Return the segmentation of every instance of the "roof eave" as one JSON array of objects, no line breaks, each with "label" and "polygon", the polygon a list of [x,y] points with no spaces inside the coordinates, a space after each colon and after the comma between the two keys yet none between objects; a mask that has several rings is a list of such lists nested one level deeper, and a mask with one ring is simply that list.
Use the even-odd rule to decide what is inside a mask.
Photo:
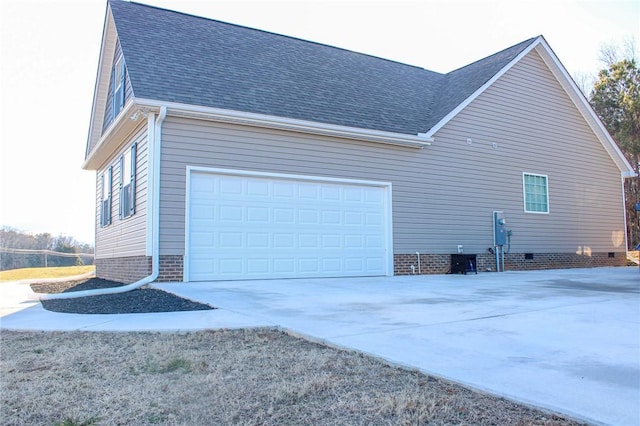
[{"label": "roof eave", "polygon": [[[125,105],[119,115],[104,132],[83,163],[82,168],[86,170],[98,170],[112,155],[136,128],[140,125],[139,116],[135,114],[140,108],[134,99],[130,99]],[[145,112],[157,112],[151,111],[145,108]]]},{"label": "roof eave", "polygon": [[167,106],[167,115],[182,117],[203,119],[221,122],[290,131],[362,141],[420,149],[430,145],[434,139],[424,134],[415,135],[346,126],[276,116],[210,107],[206,107],[186,104],[137,98],[136,103],[139,107],[156,108]]}]

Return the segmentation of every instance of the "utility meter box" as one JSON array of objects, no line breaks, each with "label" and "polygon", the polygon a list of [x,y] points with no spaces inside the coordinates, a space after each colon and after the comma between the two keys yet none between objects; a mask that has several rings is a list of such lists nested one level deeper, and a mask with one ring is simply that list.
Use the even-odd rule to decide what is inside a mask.
[{"label": "utility meter box", "polygon": [[494,211],[493,214],[494,246],[503,246],[507,244],[507,237],[506,220],[503,211]]}]

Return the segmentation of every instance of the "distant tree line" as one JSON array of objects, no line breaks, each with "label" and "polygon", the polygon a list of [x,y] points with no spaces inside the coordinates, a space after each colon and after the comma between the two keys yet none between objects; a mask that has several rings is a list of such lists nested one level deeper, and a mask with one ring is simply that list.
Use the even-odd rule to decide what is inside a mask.
[{"label": "distant tree line", "polygon": [[4,270],[46,266],[51,267],[84,265],[93,263],[91,256],[60,256],[50,253],[44,253],[14,252],[20,250],[38,250],[64,253],[93,254],[95,249],[92,245],[80,243],[70,236],[62,235],[54,236],[48,233],[32,234],[3,225],[0,229],[0,270]]}]

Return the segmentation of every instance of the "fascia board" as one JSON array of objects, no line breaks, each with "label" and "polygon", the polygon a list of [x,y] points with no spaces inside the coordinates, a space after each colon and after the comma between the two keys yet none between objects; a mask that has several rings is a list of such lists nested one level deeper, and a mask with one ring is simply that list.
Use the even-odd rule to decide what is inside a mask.
[{"label": "fascia board", "polygon": [[539,44],[542,39],[541,35],[517,56],[499,71],[489,80],[462,102],[460,104],[425,133],[425,136],[433,138],[436,132],[437,132],[452,119],[456,116],[474,100],[484,92],[489,87]]},{"label": "fascia board", "polygon": [[196,118],[221,122],[282,130],[294,131],[311,134],[337,137],[414,148],[423,148],[430,145],[433,139],[422,134],[413,135],[336,125],[253,113],[215,108],[137,98],[136,103],[142,108],[155,109],[166,105],[169,115],[190,118]]},{"label": "fascia board", "polygon": [[591,106],[586,98],[545,40],[542,37],[536,50],[542,58],[589,125],[611,158],[620,170],[623,177],[635,177],[636,173],[604,125]]}]

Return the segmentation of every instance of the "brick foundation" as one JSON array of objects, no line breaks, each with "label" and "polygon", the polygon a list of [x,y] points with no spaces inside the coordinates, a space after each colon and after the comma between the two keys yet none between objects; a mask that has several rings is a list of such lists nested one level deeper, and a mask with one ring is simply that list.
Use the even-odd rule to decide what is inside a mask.
[{"label": "brick foundation", "polygon": [[[449,272],[450,268],[450,255],[446,254],[420,254],[420,267],[418,267],[418,255],[414,253],[415,254],[394,254],[394,275],[403,275],[418,274],[420,269],[420,274],[445,274]],[[412,264],[414,269],[411,268]]]},{"label": "brick foundation", "polygon": [[[505,254],[505,270],[513,270],[517,271],[528,270],[560,269],[614,266],[627,266],[626,252],[606,253],[593,253],[586,255],[571,253],[535,253],[527,255],[523,253],[511,253]],[[450,272],[451,258],[450,254],[424,254],[420,253],[420,274],[445,274]],[[394,275],[403,275],[418,274],[418,254],[394,254]],[[496,264],[495,255],[488,253],[477,254],[476,260],[477,270],[481,272],[496,270]]]},{"label": "brick foundation", "polygon": [[[607,253],[592,253],[588,256],[571,253],[535,253],[527,255],[523,253],[511,253],[505,254],[505,270],[532,270],[618,266],[625,266],[627,262],[625,252],[614,252],[612,257]],[[152,271],[152,257],[142,256],[121,258],[95,259],[97,277],[124,283],[131,283],[150,275]],[[450,254],[420,254],[420,266],[419,270],[417,254],[394,254],[394,275],[405,275],[418,274],[420,269],[420,274],[446,274],[450,272],[451,258]],[[183,256],[179,255],[160,256],[160,272],[157,281],[162,282],[183,282],[183,271],[184,265]],[[495,255],[488,253],[477,254],[476,263],[478,272],[495,271]]]},{"label": "brick foundation", "polygon": [[[96,259],[96,276],[105,279],[127,284],[135,282],[152,274],[152,258],[145,256],[134,256],[132,257]],[[158,282],[183,281],[183,256],[179,255],[172,256],[160,256],[160,268]]]},{"label": "brick foundation", "polygon": [[118,282],[127,284],[132,283],[150,275],[152,272],[152,265],[151,258],[146,256],[132,256],[134,257],[112,258],[98,258],[95,260],[97,277]]},{"label": "brick foundation", "polygon": [[[505,270],[527,270],[550,269],[579,268],[615,266],[627,266],[626,252],[612,252],[613,257],[610,257],[610,253],[605,252],[603,253],[592,253],[589,255],[583,255],[572,253],[536,253],[532,254],[533,259],[525,259],[525,253],[513,253],[505,254]],[[493,262],[495,270],[495,257]]]},{"label": "brick foundation", "polygon": [[159,276],[157,281],[162,282],[183,282],[183,272],[184,264],[182,255],[168,255],[166,256],[160,256],[160,267]]}]

